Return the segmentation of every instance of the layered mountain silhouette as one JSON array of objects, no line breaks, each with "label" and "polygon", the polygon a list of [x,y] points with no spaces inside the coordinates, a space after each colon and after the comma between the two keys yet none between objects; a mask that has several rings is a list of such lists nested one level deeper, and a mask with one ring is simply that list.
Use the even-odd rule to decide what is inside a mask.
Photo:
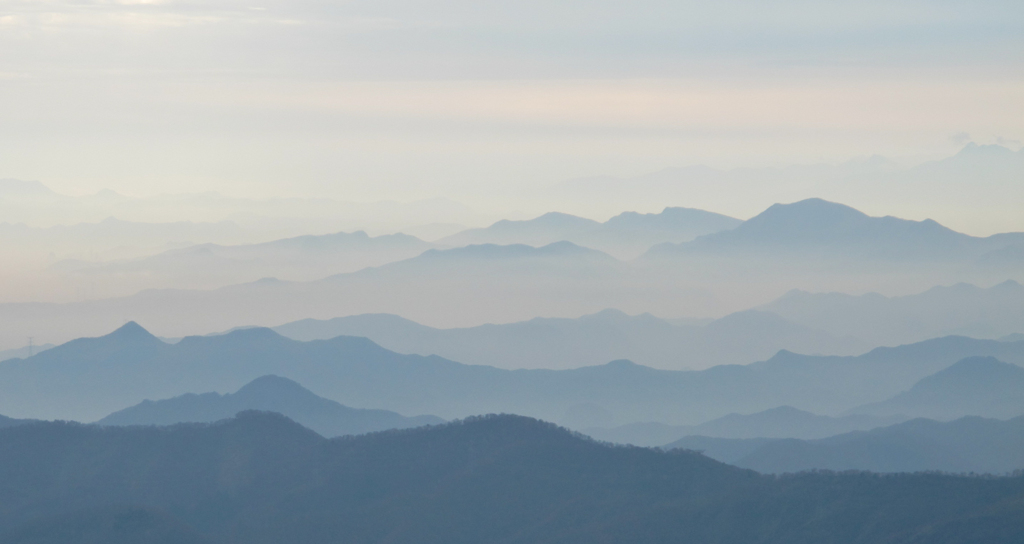
[{"label": "layered mountain silhouette", "polygon": [[[635,264],[661,272],[664,277],[699,278],[704,286],[730,285],[736,294],[749,300],[758,294],[776,296],[796,288],[811,292],[846,292],[871,293],[881,291],[898,295],[920,292],[925,286],[954,284],[967,281],[987,285],[1022,279],[1019,267],[1012,264],[996,266],[981,257],[1024,243],[1024,233],[1009,233],[980,238],[958,233],[930,220],[912,221],[891,217],[872,217],[847,206],[818,199],[810,199],[790,204],[777,204],[734,229],[706,235],[687,243],[656,245]],[[893,319],[884,325],[892,329],[889,338],[899,338],[896,343],[920,340],[925,337],[898,337],[908,326],[891,327]],[[952,310],[947,320],[962,326],[965,318],[978,319],[978,315]],[[876,343],[851,330],[842,333],[864,338],[875,345],[894,345],[891,341]],[[936,317],[920,316],[925,324]],[[964,332],[947,329],[946,334]]]},{"label": "layered mountain silhouette", "polygon": [[141,425],[167,425],[189,422],[212,422],[232,417],[241,411],[256,410],[280,413],[326,437],[359,434],[391,429],[399,429],[444,423],[442,419],[432,416],[406,417],[388,410],[371,410],[351,408],[318,396],[291,380],[277,376],[269,375],[255,379],[233,394],[188,394],[164,400],[149,401],[115,412],[96,422],[101,425],[114,426]]},{"label": "layered mountain silhouette", "polygon": [[694,425],[732,413],[753,413],[784,405],[831,416],[866,403],[883,401],[909,388],[917,381],[971,355],[990,355],[1009,362],[1024,362],[1024,343],[975,340],[961,337],[949,337],[896,348],[880,348],[856,357],[798,355],[783,351],[766,361],[748,365],[722,365],[702,371],[663,371],[623,361],[568,370],[510,370],[462,364],[435,356],[402,355],[387,350],[366,339],[345,336],[323,341],[298,342],[266,329],[246,329],[219,336],[185,338],[173,345],[161,341],[133,322],[106,336],[78,339],[23,360],[13,360],[0,365],[0,412],[13,417],[92,421],[147,399],[169,398],[193,391],[232,391],[261,376],[273,374],[305,384],[317,395],[354,407],[392,410],[406,414],[434,414],[447,420],[482,413],[517,413],[544,418],[577,428],[613,426],[633,422],[657,422],[678,425]]},{"label": "layered mountain silhouette", "polygon": [[966,335],[987,338],[998,338],[1024,330],[1024,286],[1015,281],[1006,281],[985,289],[963,283],[945,287],[936,287],[915,295],[887,297],[874,293],[858,296],[835,293],[812,293],[794,291],[760,308],[795,323],[825,331],[834,335],[838,332],[854,336],[874,345],[892,345],[952,334]]},{"label": "layered mountain silhouette", "polygon": [[107,428],[61,423],[43,423],[0,430],[0,477],[5,485],[0,489],[2,540],[22,542],[53,542],[62,534],[86,534],[102,542],[125,542],[124,533],[148,534],[148,542],[198,542],[196,535],[221,543],[337,542],[341,540],[372,543],[475,542],[554,542],[663,543],[685,538],[701,542],[815,542],[825,533],[834,542],[952,543],[1014,541],[1024,537],[1018,508],[1012,506],[1024,498],[1022,478],[985,479],[926,474],[881,477],[869,474],[806,474],[778,479],[718,463],[699,454],[602,445],[540,421],[514,416],[481,417],[441,426],[328,440],[277,414],[245,412],[234,419],[211,425],[185,425],[168,428]]},{"label": "layered mountain silhouette", "polygon": [[792,165],[781,167],[718,169],[700,165],[672,168],[628,178],[606,176],[570,180],[561,184],[552,195],[567,202],[592,201],[599,195],[617,206],[650,208],[668,202],[697,202],[706,209],[756,209],[785,193],[795,199],[818,197],[859,207],[887,202],[900,202],[904,209],[912,209],[920,213],[926,210],[957,210],[958,216],[971,218],[975,224],[985,224],[985,217],[1013,218],[1016,213],[1016,204],[1024,199],[1024,189],[1017,183],[1024,175],[1024,151],[1014,151],[1003,146],[968,143],[956,155],[907,168],[881,156],[860,158],[837,164]]},{"label": "layered mountain silhouette", "polygon": [[46,350],[56,346],[52,344],[43,344],[41,345],[37,345],[27,346],[20,348],[0,351],[0,362],[16,358],[24,358]]},{"label": "layered mountain silhouette", "polygon": [[439,222],[472,225],[480,225],[494,216],[482,216],[462,204],[443,198],[434,198],[405,202],[394,201],[362,202],[341,201],[328,198],[237,198],[213,192],[165,194],[148,197],[130,197],[107,189],[88,195],[74,196],[59,194],[36,182],[5,180],[0,189],[0,217],[15,223],[62,225],[77,223],[92,223],[112,217],[124,221],[143,225],[179,221],[218,223],[229,220],[242,229],[260,234],[257,239],[232,240],[192,238],[191,243],[215,242],[231,244],[269,240],[312,233],[323,233],[363,229],[373,232],[397,232],[408,226],[428,225]]},{"label": "layered mountain silhouette", "polygon": [[457,247],[488,244],[503,245],[524,244],[534,246],[542,246],[561,241],[570,241],[574,237],[598,228],[602,224],[597,221],[559,212],[550,212],[530,220],[501,220],[485,228],[471,229],[437,240],[438,244]]},{"label": "layered mountain silhouette", "polygon": [[972,357],[966,358],[935,374],[924,378],[908,390],[885,401],[855,408],[850,412],[864,414],[898,414],[942,420],[956,419],[964,415],[971,415],[1002,419],[1024,415],[1024,368],[1014,364],[1005,363],[993,357]]},{"label": "layered mountain silhouette", "polygon": [[763,438],[794,438],[807,439],[822,438],[859,430],[866,430],[890,425],[908,419],[902,416],[888,416],[852,415],[837,417],[822,416],[787,406],[782,406],[752,414],[730,414],[698,425],[676,426],[654,423],[635,423],[607,429],[583,429],[584,433],[597,439],[611,442],[651,447],[658,446],[689,436],[742,439]]},{"label": "layered mountain silhouette", "polygon": [[712,212],[689,208],[668,207],[658,214],[648,213],[626,212],[616,216],[603,223],[563,213],[551,212],[530,220],[520,221],[503,220],[485,228],[467,230],[442,239],[436,243],[454,246],[462,246],[474,244],[522,244],[541,246],[560,241],[568,241],[603,251],[624,259],[636,257],[655,244],[685,242],[702,235],[734,228],[740,224],[740,220]]},{"label": "layered mountain silhouette", "polygon": [[230,221],[205,222],[176,221],[163,223],[126,221],[110,217],[101,220],[67,225],[60,224],[50,227],[35,227],[22,223],[0,223],[0,246],[7,252],[31,257],[36,254],[47,255],[51,253],[58,259],[118,259],[137,258],[173,248],[178,248],[199,243],[242,243],[257,235]]},{"label": "layered mountain silhouette", "polygon": [[662,244],[651,249],[650,256],[709,254],[746,254],[754,256],[768,255],[773,259],[809,254],[819,259],[825,257],[854,261],[864,259],[944,261],[944,260],[971,261],[988,252],[1004,247],[1014,241],[1024,241],[1024,233],[983,238],[975,238],[949,229],[932,220],[914,221],[890,217],[872,217],[848,206],[815,198],[788,204],[776,204],[733,229],[705,235],[684,244]]},{"label": "layered mountain silhouette", "polygon": [[1024,263],[1024,243],[1014,243],[986,253],[978,258],[977,263],[983,266],[987,266],[997,268],[1005,268],[1019,266]]},{"label": "layered mountain silhouette", "polygon": [[[307,280],[331,267],[305,267],[285,257],[292,250],[261,248],[281,257],[271,269],[246,261],[247,248],[220,269],[229,276],[238,270],[250,277],[292,267],[294,272],[281,278],[232,285],[212,290],[146,290],[130,296],[64,304],[20,303],[0,304],[0,348],[19,348],[30,335],[54,343],[102,333],[127,318],[146,322],[163,336],[176,337],[226,330],[242,325],[273,325],[299,320],[374,313],[395,314],[436,328],[465,328],[487,323],[513,323],[538,317],[576,317],[615,307],[631,315],[647,313],[669,317],[722,316],[760,306],[798,287],[809,292],[856,292],[917,293],[928,286],[953,284],[967,280],[988,286],[1020,277],[1020,266],[995,267],[979,263],[981,254],[1022,243],[1020,234],[997,235],[982,239],[956,233],[934,223],[870,217],[845,206],[814,200],[775,207],[735,228],[650,253],[647,257],[628,262],[572,242],[560,241],[545,246],[480,244],[446,250],[430,250],[409,259],[310,281],[288,281],[292,278]],[[870,337],[851,330],[826,329],[831,336],[860,338],[870,346],[901,344],[952,333],[997,337],[1021,330],[1020,310],[1009,319],[986,319],[986,313],[953,308],[941,320],[930,314],[900,324],[894,320],[860,320]],[[159,279],[142,270],[115,285],[122,288]],[[219,261],[219,249],[197,248],[195,258]],[[780,317],[817,330],[817,325],[779,313]],[[629,215],[613,223],[626,225],[639,220]],[[185,265],[176,267],[185,276],[193,272]],[[996,334],[970,332],[987,328]]]},{"label": "layered mountain silhouette", "polygon": [[276,324],[308,318],[330,318],[341,314],[396,313],[426,324],[447,327],[530,319],[539,315],[580,315],[618,306],[628,309],[645,300],[659,299],[661,304],[680,304],[689,300],[709,300],[706,292],[647,284],[630,266],[598,251],[562,242],[543,247],[482,245],[448,250],[429,250],[411,259],[309,282],[293,282],[269,279],[212,290],[148,290],[129,297],[63,304],[32,303],[0,304],[0,341],[22,346],[26,338],[47,331],[46,341],[101,334],[128,318],[153,324],[162,336],[172,337],[220,331],[247,324]]},{"label": "layered mountain silhouette", "polygon": [[740,440],[691,436],[669,444],[666,448],[682,448],[700,450],[713,458],[765,473],[784,473],[816,469],[833,470],[866,470],[880,472],[903,472],[934,471],[1003,474],[1020,470],[1024,465],[1024,416],[1004,421],[977,417],[966,417],[949,422],[939,422],[928,419],[917,419],[868,431],[853,432],[816,440],[778,439],[754,439]]},{"label": "layered mountain silhouette", "polygon": [[504,368],[573,368],[603,363],[613,359],[628,359],[643,365],[672,369],[704,368],[720,364],[741,364],[770,357],[783,348],[798,352],[850,355],[867,351],[868,346],[854,338],[836,338],[812,329],[790,323],[774,314],[756,311],[741,312],[706,324],[677,324],[646,314],[631,317],[618,310],[605,310],[582,318],[535,318],[528,321],[508,324],[491,324],[468,328],[442,329],[428,327],[394,315],[372,314],[321,320],[308,319],[273,327],[276,332],[297,340],[327,339],[342,335],[366,337],[385,348],[396,352],[439,356],[471,364],[482,364]]},{"label": "layered mountain silhouette", "polygon": [[87,278],[94,283],[117,283],[123,294],[131,294],[147,288],[173,288],[208,289],[254,281],[266,277],[303,281],[315,280],[338,273],[354,271],[414,257],[434,246],[413,236],[398,234],[370,237],[363,230],[350,233],[341,232],[327,235],[308,235],[255,244],[239,245],[202,244],[163,252],[156,255],[132,260],[98,263],[78,261],[62,261],[50,266],[51,270],[75,277]]}]

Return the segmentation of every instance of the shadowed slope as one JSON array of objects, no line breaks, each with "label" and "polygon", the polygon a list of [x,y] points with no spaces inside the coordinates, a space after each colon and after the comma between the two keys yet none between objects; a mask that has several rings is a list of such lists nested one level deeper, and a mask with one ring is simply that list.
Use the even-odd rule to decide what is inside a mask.
[{"label": "shadowed slope", "polygon": [[[220,424],[123,429],[47,423],[0,430],[1,527],[23,536],[40,519],[57,526],[81,518],[83,512],[127,503],[174,516],[163,525],[190,527],[222,544],[307,543],[469,544],[482,542],[583,544],[597,542],[643,544],[682,542],[721,544],[741,542],[785,543],[936,542],[934,534],[962,543],[1024,536],[1017,502],[1024,498],[1024,478],[977,479],[932,475],[882,477],[866,474],[812,474],[776,479],[721,464],[695,453],[611,447],[590,441],[546,423],[515,416],[488,416],[436,427],[326,440],[280,416],[248,412]],[[989,516],[991,523],[969,525],[980,516]],[[950,539],[949,525],[957,526],[959,538]]]}]

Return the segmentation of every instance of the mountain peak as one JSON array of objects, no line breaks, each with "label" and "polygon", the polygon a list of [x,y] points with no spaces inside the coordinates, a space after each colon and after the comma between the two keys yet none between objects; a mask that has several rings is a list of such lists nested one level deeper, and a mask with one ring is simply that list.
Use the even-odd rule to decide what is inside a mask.
[{"label": "mountain peak", "polygon": [[276,375],[265,375],[251,381],[235,392],[222,395],[216,393],[186,394],[168,399],[144,402],[113,413],[97,422],[101,425],[167,425],[185,422],[212,422],[234,417],[238,414],[253,410],[257,413],[276,412],[324,436],[337,436],[436,424],[444,421],[434,416],[405,417],[397,413],[384,410],[356,409],[317,395],[293,380]]},{"label": "mountain peak", "polygon": [[776,203],[760,214],[749,220],[744,224],[774,223],[783,220],[789,223],[812,223],[816,225],[835,223],[842,221],[859,220],[867,219],[869,216],[852,207],[818,198],[811,198],[788,204]]},{"label": "mountain peak", "polygon": [[1003,146],[995,144],[978,144],[971,142],[964,146],[955,156],[960,157],[979,157],[1006,156],[1014,154],[1012,150]]},{"label": "mountain peak", "polygon": [[596,222],[592,220],[561,212],[548,212],[530,221],[532,221],[543,224],[572,225],[590,225]]},{"label": "mountain peak", "polygon": [[949,367],[919,382],[923,384],[927,381],[943,379],[948,380],[975,380],[979,378],[990,379],[1017,377],[1024,379],[1024,369],[1016,365],[1004,362],[992,356],[975,356],[962,359]]},{"label": "mountain peak", "polygon": [[142,327],[134,321],[129,321],[104,337],[106,338],[123,340],[146,341],[153,340],[161,342],[158,338]]},{"label": "mountain peak", "polygon": [[760,414],[769,415],[799,416],[815,416],[815,414],[787,405],[784,405],[765,410]]},{"label": "mountain peak", "polygon": [[1024,290],[1024,286],[1014,280],[1010,279],[989,288],[989,291],[1000,293],[1017,293]]},{"label": "mountain peak", "polygon": [[635,369],[648,368],[641,365],[637,364],[630,360],[626,359],[617,359],[619,360],[614,360],[607,363],[603,366],[608,369],[623,370],[630,370]]},{"label": "mountain peak", "polygon": [[54,194],[51,190],[43,184],[37,181],[28,181],[6,178],[0,180],[0,194],[13,195],[33,195]]},{"label": "mountain peak", "polygon": [[501,231],[526,227],[536,228],[536,227],[566,229],[581,229],[592,228],[600,224],[593,220],[573,215],[560,212],[548,212],[544,214],[529,220],[500,220],[490,226],[483,229],[472,229],[478,231]]},{"label": "mountain peak", "polygon": [[247,396],[254,395],[256,396],[288,394],[293,395],[297,394],[313,396],[316,395],[298,383],[290,379],[275,375],[265,375],[251,381],[238,390],[235,395]]},{"label": "mountain peak", "polygon": [[768,253],[780,250],[814,252],[827,251],[849,257],[855,254],[859,257],[904,260],[918,256],[930,258],[947,258],[969,246],[971,237],[951,230],[933,221],[912,221],[889,216],[873,217],[851,207],[817,198],[812,198],[789,204],[775,204],[736,228],[702,236],[679,247],[688,250],[706,251],[755,250]]},{"label": "mountain peak", "polygon": [[225,337],[252,339],[283,339],[284,337],[272,329],[267,327],[254,327],[256,326],[236,329],[220,336]]},{"label": "mountain peak", "polygon": [[621,322],[629,320],[632,317],[619,309],[611,308],[606,308],[595,313],[582,316],[580,320],[588,320],[612,322]]}]

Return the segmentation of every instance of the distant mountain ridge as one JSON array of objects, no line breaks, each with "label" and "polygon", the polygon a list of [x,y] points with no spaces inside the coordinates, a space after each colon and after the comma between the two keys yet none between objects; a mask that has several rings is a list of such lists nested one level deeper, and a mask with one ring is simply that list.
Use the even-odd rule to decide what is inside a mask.
[{"label": "distant mountain ridge", "polygon": [[868,430],[894,424],[909,419],[904,416],[892,416],[850,415],[839,417],[822,416],[788,406],[781,406],[749,415],[733,413],[698,425],[684,426],[674,426],[652,423],[633,423],[614,428],[584,429],[580,431],[599,440],[650,447],[660,446],[690,436],[736,439],[770,439],[787,438],[810,439],[823,438],[858,430]]},{"label": "distant mountain ridge", "polygon": [[[313,281],[258,281],[210,290],[147,290],[128,297],[64,304],[30,303],[0,303],[0,342],[21,344],[37,330],[48,330],[48,339],[95,335],[124,321],[125,316],[160,327],[162,336],[181,336],[225,330],[245,323],[279,323],[308,318],[328,318],[342,313],[400,313],[412,319],[453,324],[502,321],[501,316],[559,315],[581,303],[594,311],[603,309],[610,298],[614,303],[635,301],[637,296],[652,298],[656,289],[642,281],[628,265],[598,251],[563,242],[539,248],[527,246],[473,246],[448,250],[430,250],[410,259]],[[696,294],[684,289],[661,299],[688,298]],[[608,285],[618,285],[617,289],[609,292]]]},{"label": "distant mountain ridge", "polygon": [[516,413],[545,418],[574,428],[609,427],[634,422],[658,422],[675,425],[694,425],[732,413],[753,413],[784,405],[819,414],[834,415],[864,404],[881,401],[909,388],[919,380],[971,355],[991,355],[1005,361],[1024,363],[1024,342],[999,342],[950,337],[894,348],[880,348],[856,357],[798,355],[784,351],[761,363],[717,366],[703,371],[665,371],[621,361],[569,370],[511,370],[461,364],[435,356],[399,355],[362,338],[346,337],[306,342],[287,339],[269,329],[245,329],[219,336],[185,338],[175,344],[166,344],[132,322],[104,337],[78,339],[23,360],[16,359],[0,365],[0,412],[15,417],[92,421],[148,398],[168,398],[192,391],[232,391],[261,376],[273,374],[306,384],[316,394],[350,406],[391,410],[407,414],[434,414],[447,420],[482,413]]},{"label": "distant mountain ridge", "polygon": [[937,210],[956,210],[955,215],[985,231],[1007,230],[999,225],[1014,224],[1013,230],[1024,230],[1024,222],[1014,219],[1018,213],[1016,204],[1024,200],[1024,189],[1018,182],[1024,175],[1024,150],[1015,151],[1003,146],[968,143],[953,155],[913,166],[905,166],[880,156],[860,158],[837,164],[807,164],[772,167],[745,167],[722,169],[699,165],[676,167],[629,177],[599,176],[565,181],[554,188],[551,195],[567,203],[594,199],[597,194],[621,207],[655,207],[667,202],[687,202],[715,210],[761,210],[784,194],[792,201],[815,197],[860,207],[886,202],[898,202],[909,214],[926,215]]},{"label": "distant mountain ridge", "polygon": [[130,260],[98,263],[62,260],[50,268],[68,275],[85,277],[94,282],[116,282],[136,286],[134,291],[150,288],[177,288],[208,289],[254,281],[264,277],[276,277],[296,281],[312,281],[343,272],[349,272],[415,257],[434,246],[415,237],[403,234],[393,234],[371,237],[365,231],[341,232],[323,235],[308,235],[245,245],[200,244],[167,251],[148,257]]},{"label": "distant mountain ridge", "polygon": [[[932,220],[914,221],[890,217],[872,217],[851,207],[815,198],[788,204],[776,204],[733,229],[702,236],[693,241],[680,244],[662,244],[651,249],[650,256],[667,256],[674,253],[693,254],[743,252],[758,254],[766,253],[779,257],[789,256],[793,253],[812,253],[820,258],[822,254],[851,260],[864,258],[898,260],[919,259],[934,260],[974,260],[987,252],[1008,245],[1007,235],[987,238],[976,238],[949,229]],[[1011,239],[1024,239],[1024,233],[1016,233]]]},{"label": "distant mountain ridge", "polygon": [[934,374],[923,378],[907,390],[885,401],[869,404],[852,409],[850,413],[867,414],[904,414],[908,416],[944,420],[956,419],[965,415],[1002,419],[1024,416],[1024,367],[1000,361],[994,357],[970,357],[959,361],[953,365]]},{"label": "distant mountain ridge", "polygon": [[949,422],[939,422],[927,419],[917,419],[894,425],[866,431],[853,432],[816,440],[779,439],[735,440],[690,436],[670,444],[666,448],[700,449],[712,457],[728,463],[766,473],[781,473],[811,470],[865,470],[879,472],[904,472],[937,471],[964,473],[1006,474],[1024,468],[1024,416],[1004,421],[974,417],[966,417]]},{"label": "distant mountain ridge", "polygon": [[24,358],[46,350],[56,346],[52,344],[44,344],[40,345],[27,346],[20,348],[0,351],[0,362],[16,358]]},{"label": "distant mountain ridge", "polygon": [[[928,285],[949,285],[967,279],[985,285],[1024,279],[1018,266],[981,264],[979,250],[987,254],[1020,244],[1024,235],[1011,233],[981,239],[959,234],[932,223],[870,217],[847,207],[818,200],[777,206],[731,230],[721,231],[683,245],[693,248],[710,240],[750,239],[727,251],[670,252],[663,258],[650,256],[627,262],[577,243],[562,241],[543,246],[482,244],[444,250],[428,250],[412,258],[312,281],[250,282],[211,290],[144,290],[135,295],[68,304],[0,303],[0,347],[19,347],[27,337],[46,331],[48,343],[99,334],[127,318],[145,322],[165,336],[205,334],[246,324],[269,325],[309,318],[320,319],[368,313],[391,313],[438,328],[464,328],[487,323],[511,323],[541,316],[564,317],[590,314],[613,307],[630,314],[700,317],[726,315],[761,305],[798,287],[809,292],[863,292],[914,293]],[[984,315],[955,310],[925,317],[919,321],[927,326],[942,314],[950,321],[912,331],[913,324],[858,318],[861,329],[883,323],[874,337],[835,329],[826,330],[832,337],[858,337],[870,346],[901,344],[952,333],[994,337],[1021,331],[1019,304],[1011,319],[985,322]],[[231,266],[250,274],[270,278],[239,257]],[[312,276],[326,270],[306,269],[282,256],[283,265]],[[774,246],[811,248],[788,256],[774,250]],[[817,325],[779,313],[783,318],[817,330]],[[614,224],[631,225],[635,216],[624,216]],[[764,244],[763,232],[780,239]],[[201,247],[196,262],[206,262]]]},{"label": "distant mountain ridge", "polygon": [[22,180],[10,178],[0,178],[0,194],[31,195],[46,195],[54,193],[50,189],[40,182],[32,180]]},{"label": "distant mountain ridge", "polygon": [[15,255],[26,261],[42,260],[49,264],[62,260],[93,261],[137,258],[200,243],[243,243],[260,237],[259,233],[249,232],[230,221],[210,222],[190,222],[184,221],[157,223],[123,221],[112,216],[96,221],[46,227],[37,227],[22,223],[0,222],[0,246],[12,259]]},{"label": "distant mountain ridge", "polygon": [[720,214],[689,208],[667,207],[662,212],[643,214],[635,212],[624,212],[603,223],[563,213],[551,212],[530,220],[522,221],[502,220],[486,228],[472,229],[438,240],[438,245],[461,246],[473,244],[522,244],[541,246],[560,241],[566,241],[604,251],[621,258],[632,258],[641,254],[653,245],[658,243],[687,241],[701,235],[733,228],[740,224],[739,220]]},{"label": "distant mountain ridge", "polygon": [[164,400],[148,401],[115,412],[97,421],[99,425],[114,426],[143,425],[167,425],[191,422],[212,422],[233,417],[240,412],[251,410],[278,412],[326,437],[360,434],[391,429],[399,429],[444,423],[443,419],[432,416],[405,417],[387,410],[372,410],[351,408],[318,396],[291,380],[277,376],[268,375],[253,380],[234,393],[221,395],[216,393],[188,394]]},{"label": "distant mountain ridge", "polygon": [[741,364],[770,357],[783,348],[799,352],[851,355],[867,351],[868,345],[853,338],[835,338],[809,328],[795,325],[769,313],[752,311],[731,315],[704,325],[675,325],[650,315],[629,316],[620,311],[610,309],[576,319],[556,318],[537,318],[517,323],[484,325],[470,328],[436,329],[390,314],[369,314],[321,320],[308,319],[273,327],[275,331],[287,337],[302,341],[333,338],[340,335],[365,337],[391,351],[423,355],[435,355],[470,364],[481,364],[505,368],[538,368],[565,369],[604,363],[614,359],[628,359],[642,365],[670,369],[697,369],[722,364]]},{"label": "distant mountain ridge", "polygon": [[795,323],[816,328],[834,335],[838,332],[854,336],[874,345],[890,345],[912,342],[945,335],[966,335],[984,338],[998,338],[1024,330],[1024,286],[1012,279],[987,288],[966,284],[935,287],[917,294],[897,297],[887,297],[874,293],[857,296],[835,293],[812,293],[793,291],[759,309],[773,313]]}]

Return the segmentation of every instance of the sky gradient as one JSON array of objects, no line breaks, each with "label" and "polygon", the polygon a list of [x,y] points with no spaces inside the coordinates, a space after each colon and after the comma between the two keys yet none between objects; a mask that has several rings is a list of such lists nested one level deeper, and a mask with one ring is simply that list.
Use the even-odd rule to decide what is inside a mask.
[{"label": "sky gradient", "polygon": [[[439,1],[126,1],[0,0],[0,177],[38,180],[65,194],[87,194],[106,188],[137,196],[213,190],[240,197],[315,196],[359,201],[452,198],[486,212],[541,211],[545,204],[521,198],[568,178],[604,175],[633,176],[672,167],[705,164],[724,168],[839,162],[879,154],[909,164],[950,156],[968,142],[999,143],[1016,151],[1024,132],[1024,5],[1013,1],[779,2],[580,1],[558,2]],[[725,213],[755,213],[761,202],[747,210],[717,209]],[[883,211],[900,214],[899,204]]]}]

